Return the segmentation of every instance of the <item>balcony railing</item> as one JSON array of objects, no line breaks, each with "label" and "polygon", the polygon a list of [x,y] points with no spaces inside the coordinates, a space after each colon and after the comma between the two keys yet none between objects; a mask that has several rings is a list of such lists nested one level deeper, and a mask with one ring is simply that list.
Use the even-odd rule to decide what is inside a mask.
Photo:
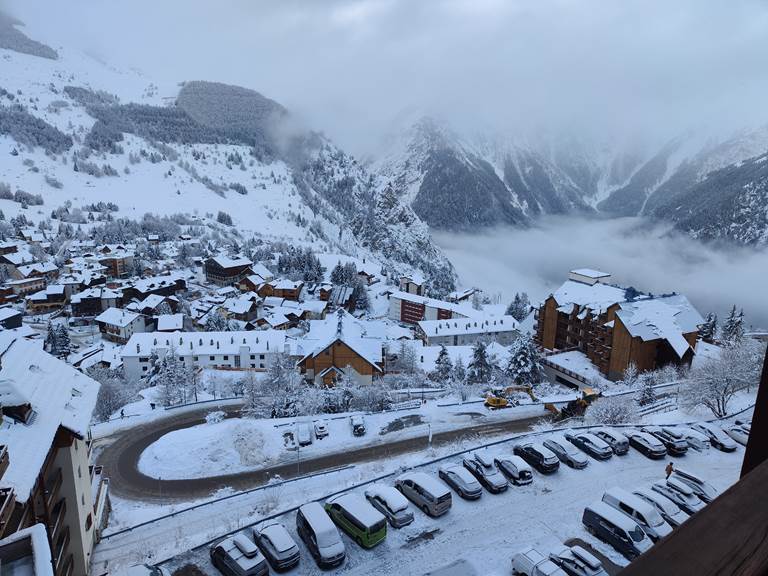
[{"label": "balcony railing", "polygon": [[52,508],[53,504],[58,498],[60,488],[63,480],[61,468],[57,468],[49,477],[46,483],[45,492],[46,505],[49,509]]},{"label": "balcony railing", "polygon": [[13,514],[15,507],[15,494],[13,488],[2,488],[0,491],[0,539],[7,532],[8,524]]}]

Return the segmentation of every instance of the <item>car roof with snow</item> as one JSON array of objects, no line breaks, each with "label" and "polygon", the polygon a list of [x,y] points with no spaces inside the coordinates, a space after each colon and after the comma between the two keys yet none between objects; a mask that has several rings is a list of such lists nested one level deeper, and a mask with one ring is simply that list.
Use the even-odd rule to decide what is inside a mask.
[{"label": "car roof with snow", "polygon": [[300,511],[305,518],[311,525],[318,539],[318,545],[323,547],[335,544],[339,539],[338,531],[328,515],[323,508],[318,502],[310,502],[300,507]]},{"label": "car roof with snow", "polygon": [[473,455],[476,460],[480,463],[485,466],[493,466],[493,459],[490,454],[486,451],[476,451]]},{"label": "car roof with snow", "polygon": [[477,481],[475,478],[467,469],[460,465],[456,464],[447,464],[440,467],[441,471],[448,474],[453,474],[459,477],[463,481],[467,483],[476,483]]},{"label": "car roof with snow", "polygon": [[497,457],[499,461],[508,461],[516,467],[518,471],[527,471],[532,472],[531,468],[527,462],[519,456],[514,454],[510,455],[504,454]]},{"label": "car roof with snow", "polygon": [[606,490],[605,494],[610,495],[618,501],[626,504],[643,514],[646,518],[646,520],[660,520],[661,518],[658,514],[653,506],[634,494],[620,487],[614,487]]},{"label": "car roof with snow", "polygon": [[368,526],[372,526],[381,521],[385,520],[384,516],[377,510],[362,496],[356,493],[346,493],[327,500],[328,504],[338,504],[362,523]]},{"label": "car roof with snow", "polygon": [[221,547],[234,562],[246,573],[265,561],[264,557],[259,551],[255,544],[246,536],[241,534],[236,536],[230,537],[218,543],[215,547]]},{"label": "car roof with snow", "polygon": [[547,448],[546,448],[542,442],[526,442],[521,445],[524,446],[530,446],[540,453],[540,454],[546,458],[549,457],[553,457],[557,456]]},{"label": "car roof with snow", "polygon": [[685,483],[677,479],[673,476],[670,476],[666,481],[668,486],[681,493],[687,497],[695,495],[692,488]]},{"label": "car roof with snow", "polygon": [[585,507],[589,509],[608,520],[613,524],[625,530],[630,531],[635,530],[639,525],[632,519],[603,501],[597,501]]},{"label": "car roof with snow", "polygon": [[437,497],[450,492],[448,489],[442,482],[425,472],[411,471],[410,472],[406,472],[398,477],[398,480],[410,480],[423,488],[432,494],[432,496]]},{"label": "car roof with snow", "polygon": [[660,447],[664,447],[663,443],[659,439],[647,432],[634,430],[629,434],[633,437],[642,439],[648,443],[654,446]]},{"label": "car roof with snow", "polygon": [[279,552],[284,552],[297,546],[284,526],[278,522],[268,522],[261,526],[259,530],[260,533],[267,536],[274,546]]},{"label": "car roof with snow", "polygon": [[397,489],[392,486],[381,484],[374,484],[365,490],[366,495],[379,498],[386,503],[387,507],[393,512],[398,512],[408,508],[408,500]]},{"label": "car roof with snow", "polygon": [[633,490],[635,494],[639,494],[659,505],[667,514],[674,515],[680,512],[679,506],[674,502],[662,494],[646,488]]},{"label": "car roof with snow", "polygon": [[626,436],[620,432],[616,430],[611,428],[603,427],[595,430],[596,433],[599,432],[604,434],[616,441],[626,441]]}]

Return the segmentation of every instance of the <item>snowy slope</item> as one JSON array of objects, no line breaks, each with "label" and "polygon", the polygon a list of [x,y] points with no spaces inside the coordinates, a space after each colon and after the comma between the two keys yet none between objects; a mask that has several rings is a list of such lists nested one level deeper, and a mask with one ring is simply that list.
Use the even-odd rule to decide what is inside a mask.
[{"label": "snowy slope", "polygon": [[[80,53],[58,46],[56,60],[0,48],[3,73],[0,85],[0,185],[43,196],[44,205],[25,207],[8,199],[0,199],[0,209],[8,219],[20,213],[36,223],[67,202],[70,209],[100,201],[116,203],[120,210],[112,216],[138,219],[148,212],[163,215],[181,213],[198,216],[203,224],[222,210],[230,215],[239,234],[310,245],[321,251],[331,250],[361,257],[381,248],[397,246],[380,260],[401,271],[417,267],[451,290],[454,275],[450,264],[432,242],[427,229],[415,214],[409,214],[410,227],[379,218],[375,230],[371,229],[375,196],[370,175],[361,165],[322,135],[292,127],[289,135],[274,136],[269,130],[279,128],[259,119],[253,101],[266,103],[265,115],[277,109],[276,122],[289,115],[281,106],[248,89],[201,83],[155,82],[135,72],[118,70]],[[185,99],[176,104],[181,90]],[[60,145],[71,137],[71,146]]]}]

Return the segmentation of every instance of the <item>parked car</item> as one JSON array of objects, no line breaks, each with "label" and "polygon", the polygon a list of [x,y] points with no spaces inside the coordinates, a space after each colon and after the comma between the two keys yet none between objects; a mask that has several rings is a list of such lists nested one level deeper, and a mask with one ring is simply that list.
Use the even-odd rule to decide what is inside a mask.
[{"label": "parked car", "polygon": [[740,420],[736,419],[734,423],[739,426],[743,428],[747,433],[751,433],[751,427],[752,421],[750,420]]},{"label": "parked car", "polygon": [[525,460],[531,466],[541,473],[548,474],[556,472],[559,467],[559,461],[556,455],[553,453],[541,443],[528,442],[516,445],[513,450],[514,454],[519,456]]},{"label": "parked car", "polygon": [[528,548],[513,555],[511,563],[513,575],[536,576],[566,576],[568,575],[548,558],[533,548]]},{"label": "parked car", "polygon": [[679,432],[688,443],[688,447],[697,451],[703,451],[710,448],[710,442],[708,437],[700,432],[689,427],[678,427],[677,429]]},{"label": "parked car", "polygon": [[704,507],[704,503],[698,498],[688,486],[678,481],[675,481],[670,478],[666,482],[657,482],[653,484],[652,490],[670,499],[689,515],[693,515]]},{"label": "parked car", "polygon": [[691,516],[684,511],[670,499],[655,491],[644,488],[633,490],[634,494],[653,505],[669,525],[675,528],[679,526]]},{"label": "parked car", "polygon": [[227,576],[260,576],[268,574],[269,570],[267,562],[254,542],[243,533],[227,538],[215,544],[210,551],[211,562],[223,574]]},{"label": "parked car", "polygon": [[670,455],[675,456],[679,456],[684,455],[687,451],[688,445],[686,440],[676,434],[672,434],[668,430],[658,426],[647,426],[642,428],[642,431],[652,435],[662,442]]},{"label": "parked car", "polygon": [[630,445],[649,458],[654,459],[659,459],[664,458],[667,454],[667,450],[663,443],[651,434],[634,430],[630,430],[628,434]]},{"label": "parked car", "polygon": [[608,444],[616,455],[624,455],[628,453],[629,449],[629,442],[627,437],[623,434],[611,428],[600,428],[593,430],[593,434]]},{"label": "parked car", "polygon": [[544,441],[543,445],[557,456],[560,461],[572,468],[577,469],[584,469],[588,464],[588,459],[585,454],[576,448],[573,444],[568,441],[561,435],[557,435]]},{"label": "parked car", "polygon": [[619,487],[615,487],[606,491],[601,500],[630,517],[640,525],[653,542],[656,542],[672,532],[672,527],[664,520],[655,507],[633,494]]},{"label": "parked car", "polygon": [[318,440],[327,437],[329,434],[327,422],[322,420],[314,422],[314,430],[315,436]]},{"label": "parked car", "polygon": [[306,446],[312,444],[312,434],[310,424],[306,422],[298,422],[297,425],[297,441],[300,446]]},{"label": "parked car", "polygon": [[511,482],[516,485],[526,485],[531,483],[533,479],[532,471],[529,465],[520,456],[514,455],[499,455],[494,458],[494,463]]},{"label": "parked car", "polygon": [[482,495],[482,487],[478,480],[465,468],[456,464],[447,464],[440,467],[438,474],[439,478],[449,486],[461,497],[468,500],[474,500],[479,499]]},{"label": "parked car", "polygon": [[608,576],[600,561],[580,546],[576,545],[571,547],[563,546],[551,552],[549,557],[552,562],[561,569],[569,576]]},{"label": "parked car", "polygon": [[387,521],[384,515],[368,503],[364,497],[356,493],[346,493],[333,497],[326,501],[325,510],[334,522],[360,546],[367,549],[373,548],[384,540],[387,534]]},{"label": "parked car", "polygon": [[366,434],[365,422],[363,416],[352,416],[351,421],[352,431],[354,436],[362,436]]},{"label": "parked car", "polygon": [[420,509],[426,514],[435,517],[443,515],[451,509],[452,499],[450,491],[442,482],[426,473],[410,471],[403,474],[396,479],[395,486],[400,491]]},{"label": "parked car", "polygon": [[732,452],[737,449],[737,445],[730,437],[725,434],[721,428],[711,423],[706,422],[702,422],[691,425],[693,429],[706,435],[709,439],[712,446],[717,449],[724,452]]},{"label": "parked car", "polygon": [[651,548],[652,544],[650,540],[637,522],[600,500],[586,507],[583,514],[582,522],[589,533],[609,544],[628,559],[632,560]]},{"label": "parked car", "polygon": [[316,502],[311,502],[300,507],[297,513],[296,521],[298,534],[321,569],[337,567],[342,564],[346,556],[345,547],[338,530],[328,515],[320,504]]},{"label": "parked car", "polygon": [[613,454],[612,448],[605,442],[595,435],[589,432],[566,432],[564,435],[567,440],[577,447],[597,460],[606,460],[611,458]]},{"label": "parked car", "polygon": [[734,424],[735,425],[726,426],[723,431],[729,436],[736,442],[745,446],[747,445],[749,437],[749,432],[741,426]]},{"label": "parked car", "polygon": [[680,468],[675,468],[671,476],[672,477],[688,485],[693,491],[703,502],[708,503],[712,502],[719,494],[717,490],[712,485],[693,473]]},{"label": "parked car", "polygon": [[255,542],[274,570],[279,571],[287,570],[295,566],[299,563],[300,557],[298,546],[288,532],[284,525],[276,521],[268,521],[264,523],[256,526],[252,529]]},{"label": "parked car", "polygon": [[365,491],[365,495],[370,504],[385,516],[393,528],[401,528],[413,522],[414,518],[414,513],[410,510],[407,498],[394,487],[382,484],[374,484]]},{"label": "parked car", "polygon": [[492,493],[497,494],[505,491],[508,487],[508,482],[500,471],[495,467],[492,459],[484,452],[476,452],[470,457],[463,459],[463,464],[466,469],[471,472],[484,488]]}]

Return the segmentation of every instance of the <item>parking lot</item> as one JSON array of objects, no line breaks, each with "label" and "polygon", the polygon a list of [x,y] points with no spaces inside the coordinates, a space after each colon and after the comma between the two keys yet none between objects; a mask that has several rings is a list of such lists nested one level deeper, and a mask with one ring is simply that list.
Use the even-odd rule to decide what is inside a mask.
[{"label": "parking lot", "polygon": [[[521,487],[512,486],[505,492],[496,496],[485,491],[479,501],[464,501],[454,493],[452,509],[444,517],[433,519],[416,510],[413,524],[399,530],[389,528],[386,540],[372,550],[362,550],[343,533],[343,539],[347,549],[347,560],[334,572],[342,574],[376,575],[407,574],[420,575],[461,558],[468,560],[484,575],[510,574],[510,557],[525,546],[535,546],[544,554],[560,543],[575,538],[582,539],[617,565],[626,565],[626,560],[611,548],[588,534],[581,524],[581,516],[585,505],[600,499],[605,490],[614,486],[626,488],[645,487],[663,479],[667,461],[700,475],[722,492],[738,479],[744,449],[740,446],[735,453],[726,454],[711,448],[701,453],[691,450],[683,457],[650,460],[633,449],[626,455],[602,462],[591,459],[585,470],[574,470],[561,465],[559,471],[547,477],[535,472],[532,485]],[[176,557],[165,565],[172,571],[190,565],[211,576],[219,574],[209,561],[207,548],[202,548]],[[320,570],[296,535],[294,512],[280,518],[299,545],[302,556],[299,566],[291,574],[312,575],[326,573]],[[511,454],[512,442],[493,449]],[[436,476],[439,464],[422,469]]]}]

